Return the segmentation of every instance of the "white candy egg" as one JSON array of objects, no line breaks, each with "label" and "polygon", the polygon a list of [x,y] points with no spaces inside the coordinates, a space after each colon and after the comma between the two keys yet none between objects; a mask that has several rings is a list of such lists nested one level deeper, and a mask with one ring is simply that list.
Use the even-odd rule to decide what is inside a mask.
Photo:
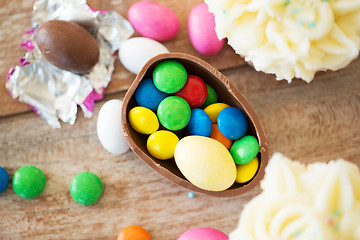
[{"label": "white candy egg", "polygon": [[97,121],[97,134],[100,141],[102,145],[105,149],[111,153],[116,154],[121,154],[125,152],[130,148],[126,141],[122,131],[121,122],[121,110],[123,102],[117,99],[113,99],[106,102],[100,109]]},{"label": "white candy egg", "polygon": [[138,74],[146,62],[156,55],[163,53],[168,53],[169,51],[165,46],[158,42],[154,40],[148,38],[142,37],[138,37],[134,38],[131,38],[125,41],[121,46],[119,53],[119,58],[124,67],[131,72],[135,74]]}]

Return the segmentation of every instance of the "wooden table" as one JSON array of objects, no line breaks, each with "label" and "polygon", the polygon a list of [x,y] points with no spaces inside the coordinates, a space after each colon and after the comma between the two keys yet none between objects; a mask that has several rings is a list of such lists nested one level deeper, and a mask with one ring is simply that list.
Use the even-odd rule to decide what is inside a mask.
[{"label": "wooden table", "polygon": [[[117,234],[123,227],[134,224],[142,226],[148,230],[154,240],[176,239],[187,230],[198,227],[210,227],[219,229],[228,234],[237,226],[239,215],[244,205],[262,190],[258,187],[244,195],[232,198],[216,198],[198,194],[193,198],[188,198],[188,191],[175,185],[153,171],[130,151],[118,157],[107,152],[101,146],[96,133],[96,122],[99,109],[106,100],[123,97],[126,89],[136,76],[130,73],[117,61],[114,75],[103,100],[96,103],[93,118],[85,119],[79,109],[78,119],[73,127],[64,123],[60,130],[52,129],[24,104],[12,99],[5,88],[5,83],[8,70],[18,64],[18,59],[23,56],[25,51],[19,47],[22,34],[29,29],[32,13],[32,1],[11,0],[0,0],[0,165],[8,171],[11,179],[16,170],[25,164],[32,164],[43,170],[48,181],[44,191],[37,199],[25,200],[15,194],[10,183],[7,189],[0,196],[0,239],[116,239]],[[336,72],[319,72],[310,84],[295,79],[290,85],[285,81],[276,81],[274,76],[258,72],[249,66],[227,45],[217,56],[205,57],[196,52],[190,44],[187,31],[187,18],[190,11],[201,0],[172,1],[158,0],[175,12],[180,22],[180,30],[176,37],[164,43],[172,52],[184,52],[197,56],[210,63],[228,77],[247,98],[254,108],[261,120],[269,142],[270,153],[281,152],[293,159],[305,163],[343,158],[353,162],[360,166],[360,59],[355,60],[347,67]],[[103,180],[104,191],[100,200],[92,206],[83,206],[73,201],[69,193],[69,185],[73,177],[81,171],[92,171]],[[137,1],[131,0],[92,0],[88,3],[95,8],[102,10],[115,10],[125,17],[130,6]]]}]

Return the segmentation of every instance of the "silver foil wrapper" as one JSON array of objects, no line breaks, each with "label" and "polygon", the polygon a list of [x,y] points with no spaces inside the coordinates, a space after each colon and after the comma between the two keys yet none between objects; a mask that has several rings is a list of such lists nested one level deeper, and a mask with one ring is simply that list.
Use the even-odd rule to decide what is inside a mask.
[{"label": "silver foil wrapper", "polygon": [[[49,125],[54,128],[60,128],[61,126],[59,119],[65,123],[74,124],[77,116],[77,106],[81,107],[85,117],[90,118],[93,113],[93,109],[94,101],[102,98],[104,90],[110,82],[114,68],[114,63],[117,56],[114,52],[119,49],[123,41],[127,40],[134,32],[131,24],[117,13],[113,11],[97,11],[91,8],[87,5],[86,0],[37,0],[34,4],[33,8],[32,27],[24,36],[25,38],[21,45],[28,50],[24,57],[20,61],[20,65],[15,67],[10,70],[6,84],[6,86],[13,98],[19,98],[20,101],[30,105],[35,112],[48,122]],[[94,37],[98,43],[100,51],[99,61],[89,73],[82,75],[59,69],[46,60],[42,55],[34,40],[37,29],[45,22],[54,19],[72,21],[76,22],[88,30]]]}]

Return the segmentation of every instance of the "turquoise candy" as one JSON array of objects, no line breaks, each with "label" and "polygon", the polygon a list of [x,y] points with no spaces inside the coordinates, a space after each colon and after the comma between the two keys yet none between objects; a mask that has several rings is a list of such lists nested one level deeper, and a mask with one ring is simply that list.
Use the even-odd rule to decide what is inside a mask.
[{"label": "turquoise candy", "polygon": [[183,98],[175,96],[171,96],[166,98],[160,103],[157,111],[157,115],[160,122],[164,127],[170,130],[179,130],[183,128],[189,123],[191,116],[191,111],[190,107],[186,101]]},{"label": "turquoise candy", "polygon": [[185,69],[183,65],[176,61],[172,60],[166,60],[157,65],[153,72],[153,78],[154,84],[160,91],[171,94],[176,92],[180,90],[185,84],[187,78],[187,74]]},{"label": "turquoise candy", "polygon": [[90,172],[82,172],[75,176],[72,181],[70,185],[70,193],[73,199],[78,203],[85,205],[90,205],[94,203],[100,198],[102,194],[103,188],[102,182],[98,176]]},{"label": "turquoise candy", "polygon": [[234,142],[230,149],[230,152],[236,164],[245,164],[249,162],[256,157],[259,151],[259,145],[258,141],[255,137],[248,135],[249,136],[245,136],[238,140]]},{"label": "turquoise candy", "polygon": [[12,182],[14,191],[21,197],[27,199],[34,198],[40,195],[43,191],[46,183],[46,179],[44,173],[38,168],[34,166],[30,165],[27,165],[20,168],[15,172]]}]

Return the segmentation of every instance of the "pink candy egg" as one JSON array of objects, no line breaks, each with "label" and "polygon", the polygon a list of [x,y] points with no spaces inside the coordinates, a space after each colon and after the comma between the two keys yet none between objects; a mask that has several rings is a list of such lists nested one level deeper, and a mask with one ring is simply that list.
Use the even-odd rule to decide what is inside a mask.
[{"label": "pink candy egg", "polygon": [[179,240],[201,240],[199,239],[206,240],[228,240],[228,237],[222,232],[216,229],[210,228],[195,228],[190,230],[189,230],[182,234],[178,239]]},{"label": "pink candy egg", "polygon": [[208,7],[205,3],[201,3],[194,7],[191,12],[188,19],[188,29],[190,40],[195,49],[202,54],[207,55],[213,55],[218,53],[222,49],[225,39],[219,40],[216,34],[215,30],[215,26],[214,15],[208,11]]},{"label": "pink candy egg", "polygon": [[136,3],[131,6],[128,12],[128,18],[135,30],[145,37],[150,38],[154,40],[161,41],[165,41],[170,39],[174,37],[178,31],[179,27],[179,23],[177,18],[173,11],[165,6],[155,2],[149,1],[141,1]]}]

